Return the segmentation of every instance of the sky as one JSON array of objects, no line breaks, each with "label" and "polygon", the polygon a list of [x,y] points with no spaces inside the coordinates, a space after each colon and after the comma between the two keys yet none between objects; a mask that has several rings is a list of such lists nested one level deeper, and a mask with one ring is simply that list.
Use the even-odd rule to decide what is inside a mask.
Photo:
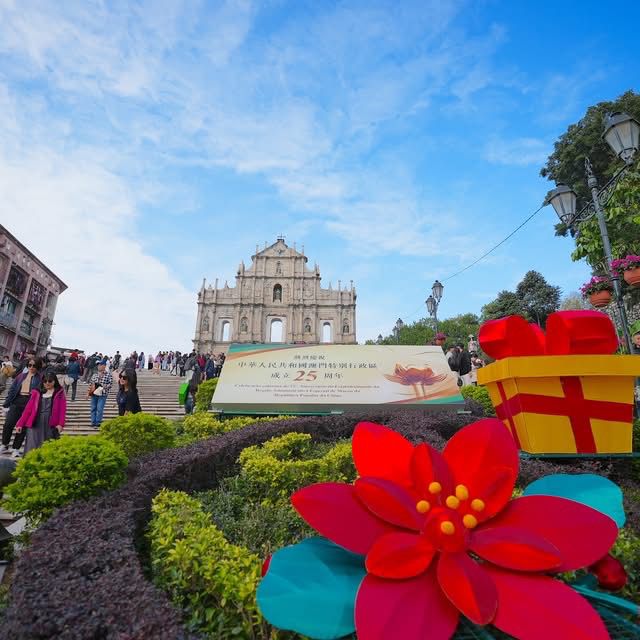
[{"label": "sky", "polygon": [[358,295],[357,336],[359,342],[389,334],[398,316],[408,323],[426,316],[425,300],[436,277],[445,284],[439,317],[478,311],[502,289],[513,289],[527,270],[535,269],[568,294],[589,278],[588,266],[571,261],[572,240],[554,237],[555,213],[547,206],[526,227],[485,260],[457,277],[448,278],[492,247],[539,207],[552,184],[538,175],[557,138],[593,104],[640,87],[639,3],[625,2],[605,14],[596,2],[430,1],[184,0],[47,2],[0,0],[0,221],[70,287],[59,299],[53,343],[106,352],[190,348],[195,326],[197,292],[204,278],[233,284],[238,263],[282,234],[320,265],[323,286],[354,280]]}]

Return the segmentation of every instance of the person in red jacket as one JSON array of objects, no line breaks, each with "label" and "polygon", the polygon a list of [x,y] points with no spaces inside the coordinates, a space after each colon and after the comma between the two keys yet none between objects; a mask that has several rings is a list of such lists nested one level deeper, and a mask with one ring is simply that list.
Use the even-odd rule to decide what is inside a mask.
[{"label": "person in red jacket", "polygon": [[53,371],[46,371],[42,377],[42,388],[32,390],[29,400],[23,412],[16,425],[16,430],[26,429],[25,454],[39,447],[47,440],[53,438],[58,438],[65,424],[66,418],[66,397],[56,375]]}]

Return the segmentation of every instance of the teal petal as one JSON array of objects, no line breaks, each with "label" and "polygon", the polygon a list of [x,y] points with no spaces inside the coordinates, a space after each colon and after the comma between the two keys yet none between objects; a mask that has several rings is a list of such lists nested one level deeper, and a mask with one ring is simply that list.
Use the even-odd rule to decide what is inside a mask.
[{"label": "teal petal", "polygon": [[614,483],[606,478],[593,474],[556,474],[543,477],[530,484],[524,491],[524,495],[546,495],[567,498],[586,505],[612,518],[620,529],[624,524],[626,519],[623,504],[623,495],[621,489]]},{"label": "teal petal", "polygon": [[363,556],[351,553],[323,538],[314,537],[277,551],[272,557],[267,574],[262,580],[257,591],[258,606],[266,620],[277,628],[293,631],[317,640],[334,640],[351,634],[355,631],[354,616],[355,597],[359,587],[366,574]]}]

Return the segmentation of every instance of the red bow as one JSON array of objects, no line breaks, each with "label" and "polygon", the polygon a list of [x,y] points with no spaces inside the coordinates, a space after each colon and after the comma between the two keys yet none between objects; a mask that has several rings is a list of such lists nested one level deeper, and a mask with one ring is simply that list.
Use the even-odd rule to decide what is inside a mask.
[{"label": "red bow", "polygon": [[615,353],[619,343],[614,325],[606,314],[595,311],[561,311],[552,314],[548,317],[546,325],[546,335],[538,325],[527,322],[522,316],[511,316],[497,320],[486,321],[479,330],[479,341],[482,348],[492,358],[498,359],[521,356],[607,354]]}]

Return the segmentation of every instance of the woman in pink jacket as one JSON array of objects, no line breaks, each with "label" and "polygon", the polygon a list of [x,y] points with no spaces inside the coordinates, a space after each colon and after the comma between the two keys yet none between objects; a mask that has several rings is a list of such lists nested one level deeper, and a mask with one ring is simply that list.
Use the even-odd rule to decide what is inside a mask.
[{"label": "woman in pink jacket", "polygon": [[31,450],[40,447],[44,441],[53,438],[58,438],[65,424],[66,416],[66,396],[54,372],[49,370],[43,375],[41,388],[32,390],[30,398],[23,412],[16,425],[17,430],[28,428],[25,447],[25,454]]}]

